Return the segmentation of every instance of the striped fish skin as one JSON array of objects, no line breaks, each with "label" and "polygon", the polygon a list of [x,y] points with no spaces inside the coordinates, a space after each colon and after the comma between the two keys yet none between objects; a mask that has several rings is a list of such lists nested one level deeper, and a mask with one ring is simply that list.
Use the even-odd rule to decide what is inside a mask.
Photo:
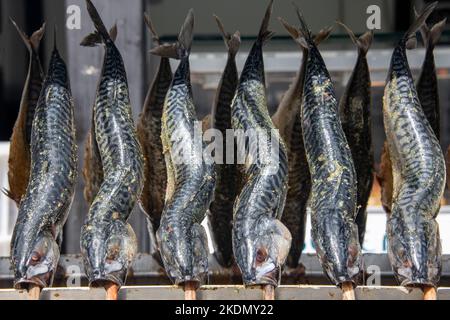
[{"label": "striped fish skin", "polygon": [[396,47],[393,53],[383,101],[384,122],[390,156],[393,168],[393,194],[392,211],[387,221],[388,253],[394,272],[399,281],[403,285],[425,285],[436,286],[439,280],[441,268],[441,248],[438,225],[435,219],[438,213],[445,184],[445,162],[439,143],[422,109],[407,60],[406,51],[407,43],[434,8],[435,3],[426,7],[423,12]]},{"label": "striped fish skin", "polygon": [[44,34],[45,28],[45,24],[30,37],[24,34],[13,20],[11,20],[25,44],[29,52],[29,64],[28,71],[21,99],[19,114],[14,127],[10,145],[8,178],[10,190],[5,193],[19,206],[21,200],[25,194],[29,181],[31,165],[31,147],[30,149],[32,127],[35,111],[44,80],[44,74],[40,60],[38,51],[40,42]]},{"label": "striped fish skin", "polygon": [[[167,174],[163,146],[161,138],[162,118],[165,98],[173,78],[169,58],[161,57],[159,66],[145,100],[142,112],[139,118],[137,129],[139,140],[143,149],[145,161],[144,171],[145,179],[144,188],[140,200],[141,206],[148,216],[152,231],[158,229],[160,225],[160,221],[164,205],[167,180]],[[153,35],[154,42],[158,45],[160,44],[159,39],[154,30],[150,17],[146,14],[146,21],[149,28]]]},{"label": "striped fish skin", "polygon": [[[439,96],[437,78],[434,56],[434,48],[438,41],[446,23],[446,18],[434,25],[431,29],[425,24],[420,28],[423,41],[426,47],[425,56],[420,75],[416,82],[416,87],[420,103],[426,117],[438,140],[440,140],[440,111]],[[393,184],[392,165],[389,154],[387,142],[385,142],[382,157],[380,174],[378,178],[382,187],[382,200],[383,206],[388,214],[391,212]]]},{"label": "striped fish skin", "polygon": [[303,91],[302,114],[302,129],[308,163],[310,170],[312,185],[308,205],[311,211],[312,237],[320,260],[325,273],[333,284],[340,285],[345,282],[356,282],[361,269],[361,251],[358,239],[358,231],[355,223],[356,211],[356,175],[350,150],[338,115],[338,105],[330,76],[321,55],[312,39],[311,34],[298,8],[297,13],[300,20],[301,30],[289,27],[292,36],[301,46],[309,51],[305,69],[305,81]]},{"label": "striped fish skin", "polygon": [[74,109],[66,66],[55,47],[52,55],[47,77],[43,85],[42,91],[36,108],[31,137],[31,171],[30,180],[25,197],[21,203],[11,243],[11,254],[14,271],[14,284],[16,288],[25,288],[29,285],[33,284],[43,287],[51,286],[58,262],[62,235],[63,226],[67,218],[74,194],[75,183],[77,176],[77,149],[75,136]]},{"label": "striped fish skin", "polygon": [[[235,130],[240,129],[246,132],[250,130],[258,130],[269,136],[275,131],[273,138],[279,143],[278,153],[271,152],[264,154],[260,149],[261,143],[256,147],[253,156],[254,162],[249,161],[252,154],[246,156],[245,167],[245,183],[234,205],[234,214],[232,239],[235,259],[242,273],[244,285],[268,285],[277,286],[280,281],[281,270],[290,249],[291,235],[288,229],[280,221],[284,206],[288,185],[288,161],[286,148],[268,113],[265,89],[264,64],[262,50],[263,45],[273,34],[267,30],[272,10],[272,1],[270,1],[259,35],[250,52],[243,70],[235,97],[232,104],[232,125]],[[256,146],[256,142],[246,142],[246,149],[250,148],[250,143]],[[278,166],[277,170],[273,173],[273,164]],[[265,141],[269,151],[271,142]]]},{"label": "striped fish skin", "polygon": [[[276,112],[272,118],[274,125],[280,132],[281,137],[285,143],[288,151],[289,177],[288,189],[285,206],[281,220],[288,228],[292,236],[292,243],[286,263],[288,267],[295,268],[299,266],[299,262],[304,245],[307,213],[307,203],[311,188],[311,181],[308,164],[306,157],[301,125],[301,106],[306,62],[308,53],[308,50],[302,50],[303,54],[300,70],[280,103]],[[325,28],[319,32],[315,39],[316,44],[327,38],[333,29]]]},{"label": "striped fish skin", "polygon": [[126,73],[121,55],[104,26],[99,15],[92,3],[87,0],[88,11],[97,29],[97,33],[90,35],[83,41],[82,45],[93,45],[100,42],[104,43],[105,53],[103,66],[99,82],[94,108],[95,137],[101,157],[104,175],[103,182],[89,210],[88,216],[81,230],[81,247],[86,273],[91,286],[100,286],[110,282],[120,286],[125,283],[128,269],[132,262],[137,249],[137,241],[133,230],[127,221],[143,188],[143,156],[132,117]]},{"label": "striped fish skin", "polygon": [[220,264],[225,267],[230,267],[234,262],[232,246],[232,233],[233,205],[238,194],[241,177],[240,176],[236,164],[227,164],[226,130],[232,129],[231,118],[231,104],[238,85],[238,72],[235,58],[240,46],[240,35],[238,31],[232,35],[225,32],[219,19],[216,17],[219,27],[224,35],[224,39],[228,49],[228,53],[227,62],[219,84],[212,113],[212,128],[219,130],[224,138],[223,141],[223,155],[222,153],[223,164],[216,164],[216,185],[214,199],[210,206],[208,215],[212,231],[212,235],[216,244],[215,255]]},{"label": "striped fish skin", "polygon": [[[214,193],[215,178],[214,165],[203,161],[203,151],[206,143],[199,143],[195,140],[201,137],[201,127],[196,128],[197,118],[193,101],[190,74],[189,57],[193,34],[194,16],[192,8],[188,14],[179,36],[179,42],[171,47],[173,52],[172,57],[179,59],[180,63],[176,71],[165,100],[162,119],[162,140],[164,148],[168,178],[165,204],[157,237],[159,248],[166,272],[172,281],[178,285],[191,281],[200,284],[205,282],[208,269],[208,248],[206,232],[201,225]],[[157,51],[168,47],[160,46],[151,51],[156,54],[166,56],[165,52]]]},{"label": "striped fish skin", "polygon": [[372,139],[371,113],[370,109],[371,105],[371,84],[369,68],[366,56],[371,44],[373,37],[373,32],[367,32],[357,39],[351,30],[346,27],[347,31],[358,48],[358,58],[355,66],[339,105],[339,111],[341,123],[352,154],[357,180],[357,206],[356,223],[358,227],[359,241],[361,248],[363,245],[366,226],[367,214],[366,209],[372,187],[374,175],[373,173],[374,161]]}]

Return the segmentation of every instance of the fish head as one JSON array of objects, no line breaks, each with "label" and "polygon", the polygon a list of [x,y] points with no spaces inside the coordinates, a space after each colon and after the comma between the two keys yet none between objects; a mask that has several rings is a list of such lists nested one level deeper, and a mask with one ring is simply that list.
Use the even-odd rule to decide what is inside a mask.
[{"label": "fish head", "polygon": [[97,287],[104,286],[107,282],[112,282],[120,286],[124,284],[128,271],[128,269],[137,251],[137,240],[134,232],[129,224],[120,220],[116,220],[105,228],[89,228],[89,230],[83,229],[82,238],[82,252],[87,275],[92,286]]},{"label": "fish head", "polygon": [[246,242],[250,250],[246,251],[249,252],[247,265],[250,266],[248,272],[244,272],[244,282],[248,285],[260,285],[265,284],[278,286],[282,267],[286,261],[290,248],[292,239],[291,234],[284,224],[277,219],[271,218],[262,218],[255,228],[256,232],[252,234],[256,237]]},{"label": "fish head", "polygon": [[60,254],[58,245],[51,232],[43,232],[37,236],[30,246],[28,246],[20,255],[20,251],[17,251],[18,256],[13,252],[13,263],[15,267],[15,287],[22,290],[32,284],[36,285],[42,288],[51,286],[58,264]]}]

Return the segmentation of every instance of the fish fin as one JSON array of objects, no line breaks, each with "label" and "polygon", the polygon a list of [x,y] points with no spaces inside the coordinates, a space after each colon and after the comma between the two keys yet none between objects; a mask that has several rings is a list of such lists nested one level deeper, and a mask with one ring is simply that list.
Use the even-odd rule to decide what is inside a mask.
[{"label": "fish fin", "polygon": [[422,26],[425,22],[428,17],[432,12],[435,8],[437,6],[438,2],[433,2],[425,7],[421,12],[416,18],[416,19],[411,25],[408,30],[405,34],[401,41],[401,43],[403,43],[407,49],[411,49],[415,48],[417,44],[416,33]]},{"label": "fish fin", "polygon": [[353,43],[357,46],[359,51],[365,55],[368,51],[372,43],[373,39],[373,31],[369,31],[360,36],[359,38],[355,36],[355,35],[351,29],[343,23],[339,21],[336,21],[336,23],[343,27],[346,31],[350,37]]},{"label": "fish fin", "polygon": [[435,46],[438,42],[443,31],[446,25],[447,19],[448,18],[445,18],[432,26],[430,33],[430,38],[429,40],[431,45]]},{"label": "fish fin", "polygon": [[23,32],[14,20],[10,17],[10,20],[18,32],[29,51],[33,51],[36,53],[38,52],[40,44],[41,41],[45,32],[45,29],[46,23],[44,22],[40,29],[36,31],[29,37]]},{"label": "fish fin", "polygon": [[4,195],[16,203],[17,206],[19,206],[21,201],[21,199],[17,197],[9,190],[5,188],[2,188],[1,191]]},{"label": "fish fin", "polygon": [[302,47],[309,50],[309,46],[305,38],[300,30],[291,25],[285,20],[283,18],[279,17],[278,19],[291,36],[294,40],[296,42]]},{"label": "fish fin", "polygon": [[268,29],[273,9],[273,0],[270,0],[263,19],[258,35],[258,41],[262,42],[262,43],[266,42],[272,38],[275,33],[269,30]]},{"label": "fish fin", "polygon": [[100,153],[98,145],[95,136],[95,126],[94,115],[92,112],[91,128],[87,136],[85,144],[84,165],[82,172],[85,184],[84,190],[83,194],[86,201],[89,205],[91,205],[97,194],[104,179],[104,175],[102,162]]},{"label": "fish fin", "polygon": [[152,39],[155,44],[160,45],[160,39],[157,33],[153,23],[149,14],[148,13],[144,13],[144,19],[147,26],[149,30],[152,35]]},{"label": "fish fin", "polygon": [[183,25],[178,36],[178,41],[174,44],[163,44],[156,47],[151,50],[150,49],[150,53],[163,57],[171,58],[176,59],[181,59],[189,56],[193,39],[194,17],[194,13],[193,9],[190,9]]},{"label": "fish fin", "polygon": [[318,32],[318,33],[314,38],[314,42],[316,45],[320,45],[319,44],[327,39],[329,39],[328,38],[333,30],[333,29],[332,25],[331,27],[326,27]]},{"label": "fish fin", "polygon": [[[103,22],[97,10],[91,1],[92,0],[86,0],[87,8],[87,10],[95,27],[97,35],[95,37],[91,36],[93,37],[89,40],[99,39],[96,38],[100,37],[101,42],[107,43],[109,42],[113,42],[113,40],[110,35]],[[95,43],[91,42],[83,46],[95,45]],[[95,33],[92,34],[88,36],[88,37],[95,34]]]},{"label": "fish fin", "polygon": [[110,28],[109,34],[112,41],[115,42],[117,38],[118,33],[117,24],[115,23],[111,29]]},{"label": "fish fin", "polygon": [[[426,47],[433,47],[437,44],[446,24],[447,18],[444,18],[444,19],[433,25],[431,29],[427,26],[426,22],[421,26],[420,31],[425,48]],[[419,15],[414,7],[414,12],[416,17],[416,19]]]},{"label": "fish fin", "polygon": [[293,1],[292,4],[294,7],[296,11],[296,13],[300,23],[300,29],[299,29],[308,44],[312,42],[312,35],[310,30],[299,8]]},{"label": "fish fin", "polygon": [[99,33],[97,32],[93,32],[85,37],[81,42],[80,45],[83,46],[88,47],[92,47],[97,46],[97,45],[102,43],[103,42],[101,37]]},{"label": "fish fin", "polygon": [[224,27],[221,21],[217,15],[213,15],[223,36],[226,45],[230,54],[230,55],[235,56],[239,49],[241,42],[240,34],[237,30],[232,36],[230,33],[226,32]]}]

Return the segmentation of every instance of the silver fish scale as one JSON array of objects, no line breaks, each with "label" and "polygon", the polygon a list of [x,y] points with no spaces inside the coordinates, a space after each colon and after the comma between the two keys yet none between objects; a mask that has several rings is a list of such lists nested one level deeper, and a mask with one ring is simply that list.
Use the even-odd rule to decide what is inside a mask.
[{"label": "silver fish scale", "polygon": [[330,280],[336,285],[348,281],[353,281],[360,271],[361,255],[355,221],[356,207],[356,176],[351,154],[338,115],[338,107],[331,79],[320,54],[316,47],[312,43],[308,57],[302,107],[302,126],[306,152],[311,174],[312,186],[309,202],[311,210],[312,236],[323,267]]},{"label": "silver fish scale", "polygon": [[387,231],[389,242],[389,256],[397,277],[403,285],[414,284],[436,285],[439,280],[441,267],[441,248],[438,225],[435,218],[439,210],[441,198],[444,190],[446,173],[444,158],[438,141],[426,117],[420,104],[408,64],[404,47],[398,46],[394,52],[384,98],[383,109],[385,127],[390,154],[393,165],[394,181],[392,212],[388,219],[387,226]]},{"label": "silver fish scale", "polygon": [[[15,267],[15,281],[26,278],[27,264],[35,245],[43,236],[45,232],[52,234],[54,241],[58,238],[69,213],[69,209],[73,199],[75,182],[77,177],[77,149],[75,135],[73,103],[68,82],[66,66],[55,50],[51,58],[49,74],[45,82],[36,108],[31,139],[31,171],[30,180],[25,197],[21,204],[11,243],[12,252],[12,260]],[[52,271],[56,273],[56,264]],[[51,286],[51,278],[47,284]]]},{"label": "silver fish scale", "polygon": [[[159,247],[165,268],[171,280],[178,284],[188,281],[204,282],[208,266],[208,249],[206,233],[200,224],[204,218],[213,196],[215,182],[214,165],[205,163],[203,159],[203,153],[204,143],[197,144],[194,134],[196,118],[191,89],[188,57],[182,58],[166,98],[162,120],[162,139],[164,147],[168,176],[168,182],[165,205],[161,219],[160,227],[157,232]],[[200,134],[198,138],[202,138],[200,129]]]}]

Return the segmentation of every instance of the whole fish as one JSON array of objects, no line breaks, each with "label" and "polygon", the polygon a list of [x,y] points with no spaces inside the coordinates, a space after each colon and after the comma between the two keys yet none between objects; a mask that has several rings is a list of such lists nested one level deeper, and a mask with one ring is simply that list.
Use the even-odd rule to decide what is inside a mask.
[{"label": "whole fish", "polygon": [[441,268],[441,248],[438,225],[435,219],[440,207],[440,202],[445,186],[445,161],[438,141],[422,109],[407,60],[406,48],[412,48],[415,43],[415,34],[438,3],[432,3],[425,8],[400,41],[394,50],[383,99],[383,106],[384,124],[387,138],[389,153],[393,168],[393,187],[392,210],[387,221],[388,251],[389,258],[395,274],[402,285],[417,285],[436,286],[440,276]]},{"label": "whole fish", "polygon": [[238,83],[238,73],[235,58],[240,46],[240,34],[238,31],[233,34],[227,33],[219,18],[215,16],[216,21],[222,34],[228,49],[228,56],[226,65],[219,84],[211,117],[212,121],[212,128],[219,130],[221,132],[223,139],[221,159],[222,163],[216,165],[216,185],[214,197],[209,209],[209,219],[212,230],[212,235],[216,243],[215,255],[219,263],[225,267],[229,267],[233,264],[232,235],[233,205],[238,194],[240,176],[239,175],[236,163],[227,163],[227,145],[226,140],[227,130],[232,129],[231,118],[231,105]]},{"label": "whole fish", "polygon": [[[238,140],[238,151],[244,147],[249,151],[245,156],[245,183],[234,205],[233,236],[233,250],[236,261],[242,273],[244,285],[267,285],[276,286],[280,283],[281,269],[285,262],[289,252],[291,243],[291,234],[284,224],[280,220],[284,207],[288,185],[288,164],[286,148],[273,124],[268,111],[265,90],[264,62],[262,49],[265,42],[269,40],[273,34],[268,28],[272,11],[273,1],[270,1],[256,41],[253,45],[242,72],[236,94],[232,104],[232,126],[235,131],[241,130],[246,134],[245,145]],[[267,139],[261,138],[260,134],[271,138],[271,143]],[[257,132],[258,136],[252,136],[251,132]],[[279,144],[274,149],[274,143]]]},{"label": "whole fish", "polygon": [[97,31],[87,36],[82,42],[82,46],[92,46],[103,43],[105,48],[104,62],[97,91],[94,107],[94,135],[102,162],[103,174],[103,182],[89,210],[88,216],[81,230],[81,248],[86,272],[90,285],[98,286],[110,283],[120,286],[125,283],[127,272],[137,250],[137,241],[133,230],[127,221],[132,210],[143,189],[143,158],[132,117],[126,73],[122,58],[119,52],[91,1],[87,0],[87,9]]},{"label": "whole fish", "polygon": [[[159,66],[145,100],[142,112],[138,120],[137,129],[139,140],[142,146],[145,160],[144,173],[145,180],[144,187],[140,200],[141,206],[143,210],[148,216],[149,231],[151,234],[151,239],[155,239],[155,233],[160,225],[160,221],[164,206],[167,179],[167,175],[163,147],[161,138],[162,116],[165,98],[172,81],[172,73],[169,58],[165,57],[161,57]],[[144,16],[146,24],[152,35],[153,42],[157,45],[161,44],[149,15],[145,14]],[[152,254],[160,261],[159,253],[156,251]],[[152,244],[156,247],[156,243]]]},{"label": "whole fish", "polygon": [[[308,164],[306,157],[301,126],[301,107],[305,69],[308,52],[307,50],[303,50],[302,62],[300,70],[282,99],[275,114],[271,117],[275,126],[280,132],[282,138],[286,145],[288,152],[289,175],[288,189],[285,206],[281,220],[288,228],[292,236],[292,243],[286,265],[292,268],[299,267],[299,262],[304,245],[307,213],[307,202],[309,197],[311,186],[311,182]],[[325,28],[318,33],[314,40],[316,45],[328,38],[333,28]]]},{"label": "whole fish", "polygon": [[[437,43],[446,24],[446,19],[435,24],[430,30],[425,23],[420,28],[426,51],[424,60],[418,80],[416,82],[416,87],[420,103],[426,117],[438,140],[440,140],[440,113],[439,96],[437,78],[433,49]],[[389,154],[387,143],[385,141],[381,161],[380,172],[378,179],[382,188],[382,203],[387,213],[391,212],[393,185],[392,165]]]},{"label": "whole fish", "polygon": [[357,180],[357,206],[356,223],[358,227],[359,241],[361,248],[363,245],[366,226],[367,214],[366,209],[373,183],[373,173],[374,163],[372,139],[371,112],[370,113],[371,101],[371,84],[369,68],[366,56],[373,39],[373,31],[366,32],[358,38],[354,34],[348,27],[341,23],[358,49],[358,56],[357,61],[339,105],[340,120],[348,143],[351,151],[356,172]]},{"label": "whole fish", "polygon": [[44,79],[44,74],[39,57],[39,45],[45,31],[45,22],[40,29],[35,31],[30,38],[21,30],[13,20],[11,21],[25,44],[29,52],[30,58],[27,76],[22,95],[18,117],[15,123],[11,139],[8,164],[9,166],[8,177],[10,190],[4,190],[5,194],[13,200],[19,206],[21,200],[25,194],[29,183],[31,164],[31,150],[30,146],[31,140],[32,125],[36,107]]},{"label": "whole fish", "polygon": [[[100,152],[99,147],[95,138],[95,119],[94,106],[92,109],[91,123],[91,127],[86,139],[85,146],[83,173],[84,183],[85,183],[84,190],[84,197],[89,206],[91,205],[100,188],[103,181],[103,170]],[[117,27],[115,24],[110,31],[110,36],[113,42],[115,41],[117,36]]]},{"label": "whole fish", "polygon": [[351,153],[340,122],[337,102],[331,78],[320,53],[314,43],[310,32],[298,8],[297,13],[300,20],[300,31],[284,22],[285,27],[291,35],[308,53],[305,68],[305,80],[303,89],[302,116],[302,129],[305,148],[311,176],[312,185],[308,204],[311,211],[312,237],[324,271],[332,283],[339,286],[349,282],[356,283],[361,267],[361,251],[358,239],[357,227],[355,223],[356,213],[356,176]]},{"label": "whole fish", "polygon": [[30,179],[24,199],[20,204],[19,211],[11,242],[11,256],[14,273],[14,284],[16,288],[26,288],[31,284],[41,287],[51,286],[58,264],[63,226],[67,219],[70,207],[73,200],[77,171],[77,149],[75,136],[74,115],[74,108],[66,66],[57,49],[55,40],[55,47],[52,53],[48,71],[35,111],[31,134],[31,168]]},{"label": "whole fish", "polygon": [[179,59],[180,63],[176,71],[165,100],[162,119],[162,136],[168,177],[165,204],[159,228],[157,232],[157,240],[166,272],[172,281],[178,285],[194,282],[197,286],[203,283],[208,270],[208,248],[206,232],[201,225],[213,197],[215,181],[214,165],[203,159],[203,150],[205,146],[202,140],[202,132],[201,125],[197,120],[192,94],[189,59],[193,37],[194,14],[191,8],[182,27],[176,44],[159,46],[153,49],[152,54]]}]

